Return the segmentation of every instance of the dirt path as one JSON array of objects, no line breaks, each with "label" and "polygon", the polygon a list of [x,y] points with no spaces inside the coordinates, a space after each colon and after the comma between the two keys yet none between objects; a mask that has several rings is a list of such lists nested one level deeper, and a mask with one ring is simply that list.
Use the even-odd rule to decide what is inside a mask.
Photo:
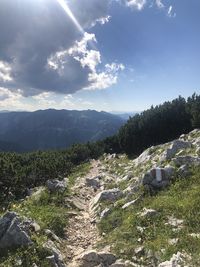
[{"label": "dirt path", "polygon": [[100,174],[99,165],[99,161],[94,161],[93,159],[92,163],[92,167],[89,173],[85,177],[81,177],[76,183],[76,184],[72,189],[73,201],[80,211],[74,216],[69,219],[69,224],[66,229],[67,247],[65,251],[66,258],[66,262],[68,262],[68,267],[73,267],[77,266],[73,263],[73,259],[80,254],[85,251],[94,248],[96,243],[99,239],[98,231],[94,220],[91,213],[89,211],[89,205],[92,198],[97,194],[92,187],[87,187],[85,184],[86,178],[91,178],[96,176]]}]

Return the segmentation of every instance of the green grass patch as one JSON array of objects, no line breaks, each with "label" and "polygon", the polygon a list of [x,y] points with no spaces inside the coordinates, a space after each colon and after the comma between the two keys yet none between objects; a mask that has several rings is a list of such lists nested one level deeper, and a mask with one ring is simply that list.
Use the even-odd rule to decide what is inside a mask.
[{"label": "green grass patch", "polygon": [[[131,259],[134,254],[134,250],[139,246],[143,245],[147,251],[151,250],[155,255],[161,251],[162,251],[159,256],[161,260],[166,260],[179,251],[185,251],[189,254],[193,255],[193,259],[200,260],[200,239],[190,236],[191,233],[200,233],[200,229],[199,225],[200,221],[200,168],[192,169],[192,175],[184,179],[176,176],[176,181],[167,189],[154,196],[146,195],[138,205],[130,207],[123,211],[119,206],[115,207],[110,215],[99,223],[100,232],[107,233],[103,244],[112,244],[115,253],[126,259]],[[167,224],[169,215],[184,221],[183,226],[179,231],[175,231],[172,226]],[[143,207],[154,209],[159,212],[156,216],[148,218],[142,218],[138,213],[142,211]],[[169,240],[176,238],[179,240],[176,244],[170,244]],[[138,226],[143,228],[144,232],[138,231]]]},{"label": "green grass patch", "polygon": [[74,185],[76,182],[77,177],[82,177],[84,176],[90,171],[91,167],[91,163],[89,162],[85,163],[84,163],[77,166],[73,169],[71,174],[70,174],[68,178],[69,180],[69,185],[70,187]]}]

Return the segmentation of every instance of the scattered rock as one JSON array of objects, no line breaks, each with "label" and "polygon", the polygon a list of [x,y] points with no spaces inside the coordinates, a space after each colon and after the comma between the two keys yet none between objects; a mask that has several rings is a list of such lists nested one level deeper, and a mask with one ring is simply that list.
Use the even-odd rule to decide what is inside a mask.
[{"label": "scattered rock", "polygon": [[52,264],[49,266],[56,267],[66,267],[66,266],[63,261],[63,258],[60,251],[59,250],[52,241],[49,240],[42,246],[46,249],[51,253],[52,253],[52,255],[47,257],[47,260],[48,258],[50,264]]},{"label": "scattered rock", "polygon": [[107,207],[108,208],[106,208],[102,211],[100,215],[100,219],[106,218],[111,212],[111,209]]},{"label": "scattered rock", "polygon": [[192,156],[180,156],[175,158],[174,157],[173,161],[176,166],[189,165],[199,165],[200,163],[200,157]]},{"label": "scattered rock", "polygon": [[198,238],[199,239],[200,238],[200,234],[198,233],[193,233],[189,234],[191,237]]},{"label": "scattered rock", "polygon": [[57,179],[53,180],[48,180],[46,183],[47,188],[51,193],[55,193],[57,192],[62,193],[66,190],[67,186],[67,179],[62,180],[64,181],[56,180]]},{"label": "scattered rock", "polygon": [[168,223],[167,221],[166,225],[169,225],[175,228],[181,229],[183,226],[184,221],[180,219],[178,219],[172,216],[169,216],[168,219]]},{"label": "scattered rock", "polygon": [[118,260],[114,263],[111,265],[109,266],[112,267],[131,267],[131,266],[135,267],[139,267],[139,266],[132,262],[128,260],[125,261],[120,259]]},{"label": "scattered rock", "polygon": [[115,154],[107,154],[105,158],[105,160],[109,160],[118,158],[118,155],[114,153]]},{"label": "scattered rock", "polygon": [[178,243],[179,239],[177,238],[172,238],[174,239],[169,239],[168,243],[170,244],[168,245],[176,245]]},{"label": "scattered rock", "polygon": [[138,191],[140,187],[139,177],[138,179],[137,177],[133,179],[137,182],[133,182],[135,183],[130,185],[125,189],[123,191],[123,195],[127,196],[125,197],[128,198],[137,192],[138,192]]},{"label": "scattered rock", "polygon": [[188,177],[191,173],[191,172],[188,165],[185,164],[181,166],[178,170],[178,172],[181,176],[182,177]]},{"label": "scattered rock", "polygon": [[129,181],[132,177],[133,179],[133,175],[132,172],[129,172],[128,174],[123,177],[122,177],[121,181]]},{"label": "scattered rock", "polygon": [[139,197],[127,203],[122,206],[122,209],[125,209],[129,207],[137,204],[141,199],[141,197]]},{"label": "scattered rock", "polygon": [[145,229],[145,227],[138,226],[136,227],[138,231],[138,232],[142,233],[140,234],[144,233]]},{"label": "scattered rock", "polygon": [[140,246],[140,247],[135,248],[134,252],[136,256],[139,256],[140,257],[144,255],[145,253],[145,251],[144,246]]},{"label": "scattered rock", "polygon": [[28,234],[25,230],[26,226],[23,226],[23,220],[14,212],[7,212],[4,216],[0,218],[0,249],[4,249],[15,248],[23,246],[27,246],[32,244],[32,242]]},{"label": "scattered rock", "polygon": [[29,232],[39,232],[41,229],[40,225],[31,219],[27,219],[27,218],[23,220],[21,227],[23,227],[23,230],[29,234],[31,233]]},{"label": "scattered rock", "polygon": [[74,197],[70,198],[66,198],[66,202],[69,204],[70,204],[71,207],[79,210],[84,210],[85,208],[85,204],[84,200],[77,197]]},{"label": "scattered rock", "polygon": [[26,194],[27,192],[27,196],[28,198],[30,197],[35,199],[39,199],[41,195],[41,194],[45,189],[46,188],[42,186],[40,187],[33,188],[31,189],[27,189],[27,190]]},{"label": "scattered rock", "polygon": [[146,150],[137,158],[133,161],[136,167],[139,165],[143,164],[151,159],[150,150],[151,149],[148,149]]},{"label": "scattered rock", "polygon": [[158,213],[156,210],[152,209],[143,208],[143,210],[140,214],[139,212],[140,217],[153,217],[157,215]]},{"label": "scattered rock", "polygon": [[60,238],[54,233],[50,230],[49,229],[45,229],[44,231],[47,236],[53,241],[55,241],[59,243],[60,243]]},{"label": "scattered rock", "polygon": [[[196,150],[196,153],[197,155],[200,156],[200,147],[197,148]],[[199,145],[200,146],[200,145]]]},{"label": "scattered rock", "polygon": [[98,252],[93,250],[91,251],[87,251],[78,257],[77,260],[79,262],[77,266],[82,267],[94,267],[99,265],[102,266],[109,266],[115,262],[116,262],[116,256],[108,252]]},{"label": "scattered rock", "polygon": [[102,177],[100,176],[95,176],[97,177],[90,178],[86,178],[86,186],[93,187],[95,189],[101,188],[100,187],[101,185],[101,181]]},{"label": "scattered rock", "polygon": [[180,267],[184,266],[182,265],[184,262],[184,255],[182,253],[178,252],[178,253],[173,255],[171,259],[168,261],[163,262],[158,265],[158,267]]},{"label": "scattered rock", "polygon": [[93,207],[99,203],[103,201],[106,201],[113,202],[120,198],[122,196],[122,192],[117,188],[112,189],[106,190],[105,190],[97,194],[94,199],[93,199],[91,203],[91,207]]},{"label": "scattered rock", "polygon": [[174,141],[173,141],[170,147],[170,148],[167,149],[164,153],[163,157],[165,157],[162,159],[166,160],[169,160],[173,158],[180,149],[184,149],[189,148],[192,146],[191,142],[185,141],[178,139]]}]

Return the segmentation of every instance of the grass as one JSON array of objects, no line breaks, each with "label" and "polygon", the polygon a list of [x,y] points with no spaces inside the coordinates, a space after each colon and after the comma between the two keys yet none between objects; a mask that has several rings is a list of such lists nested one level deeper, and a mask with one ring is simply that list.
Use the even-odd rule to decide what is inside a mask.
[{"label": "grass", "polygon": [[[63,193],[57,193],[51,194],[46,190],[42,191],[39,195],[30,197],[22,201],[17,201],[9,203],[9,209],[16,212],[21,216],[25,216],[34,220],[40,225],[41,229],[39,233],[31,233],[31,240],[35,242],[33,245],[27,248],[20,248],[16,250],[10,251],[0,257],[0,267],[14,267],[18,266],[27,267],[32,266],[34,262],[37,266],[44,267],[48,267],[49,263],[45,257],[52,255],[52,253],[48,251],[48,249],[43,248],[43,244],[47,241],[47,237],[44,232],[44,229],[49,229],[53,231],[57,236],[62,237],[64,236],[64,230],[67,225],[68,221],[68,217],[67,213],[69,209],[66,206],[65,200],[70,194],[70,189],[74,184],[77,177],[82,176],[87,174],[91,166],[89,162],[78,166],[74,169],[69,177],[69,184],[67,190]],[[3,215],[3,211],[0,213]]]},{"label": "grass", "polygon": [[90,170],[91,168],[91,163],[87,162],[88,163],[81,164],[75,167],[69,177],[68,176],[69,182],[69,187],[73,186],[75,184],[77,177],[81,177],[86,175]]},{"label": "grass", "polygon": [[0,267],[15,267],[19,266],[24,267],[33,266],[34,262],[37,266],[44,267],[49,267],[49,263],[46,257],[51,255],[47,250],[38,245],[33,245],[35,246],[30,247],[27,249],[18,249],[17,251],[13,252],[9,252],[7,256],[5,257],[0,258]]},{"label": "grass", "polygon": [[[166,260],[179,251],[186,251],[186,253],[193,255],[193,262],[200,262],[200,239],[189,236],[192,233],[200,233],[200,229],[199,225],[200,221],[200,168],[192,169],[192,176],[181,180],[178,176],[175,183],[168,189],[159,193],[155,196],[150,196],[146,195],[140,203],[136,206],[129,207],[127,210],[123,210],[118,206],[114,207],[110,215],[99,223],[99,231],[106,233],[104,244],[111,244],[115,253],[121,257],[127,259],[131,259],[134,254],[135,248],[142,245],[146,251],[151,251],[160,260]],[[168,220],[168,216],[172,216],[178,219],[182,219],[184,221],[183,228],[178,231],[174,231],[172,226],[165,224]],[[155,217],[147,219],[148,218],[141,218],[138,213],[143,209],[143,207],[155,209],[159,212]],[[179,238],[177,244],[173,245],[169,243],[169,239]],[[142,234],[137,228],[139,226],[145,229]],[[189,265],[192,266],[200,266],[198,265]]]},{"label": "grass", "polygon": [[13,204],[12,209],[12,210],[17,212],[19,215],[31,218],[37,222],[41,227],[41,229],[47,229],[47,228],[51,230],[57,235],[62,237],[64,234],[64,228],[66,227],[68,218],[67,217],[67,209],[64,205],[64,200],[66,195],[67,197],[67,191],[63,194],[51,194],[46,190],[42,192],[40,196],[36,198],[30,198],[20,203]]}]

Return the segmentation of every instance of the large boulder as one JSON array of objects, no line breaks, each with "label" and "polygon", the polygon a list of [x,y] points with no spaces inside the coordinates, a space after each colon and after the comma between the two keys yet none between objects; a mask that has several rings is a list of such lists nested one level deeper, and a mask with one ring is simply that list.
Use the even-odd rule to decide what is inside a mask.
[{"label": "large boulder", "polygon": [[51,193],[55,193],[57,192],[62,193],[66,190],[67,186],[67,179],[62,180],[62,181],[56,179],[54,180],[48,180],[46,183],[47,188]]},{"label": "large boulder", "polygon": [[28,234],[25,229],[26,229],[26,225],[23,225],[23,220],[14,212],[7,212],[4,216],[0,218],[0,250],[5,250],[19,247],[23,246],[27,246],[31,244],[32,244],[32,242]]},{"label": "large boulder", "polygon": [[164,168],[154,168],[150,170],[143,176],[142,180],[142,184],[145,186],[150,187],[148,188],[154,190],[158,189],[162,189],[169,185],[170,181],[175,173],[175,168],[169,165]]}]

